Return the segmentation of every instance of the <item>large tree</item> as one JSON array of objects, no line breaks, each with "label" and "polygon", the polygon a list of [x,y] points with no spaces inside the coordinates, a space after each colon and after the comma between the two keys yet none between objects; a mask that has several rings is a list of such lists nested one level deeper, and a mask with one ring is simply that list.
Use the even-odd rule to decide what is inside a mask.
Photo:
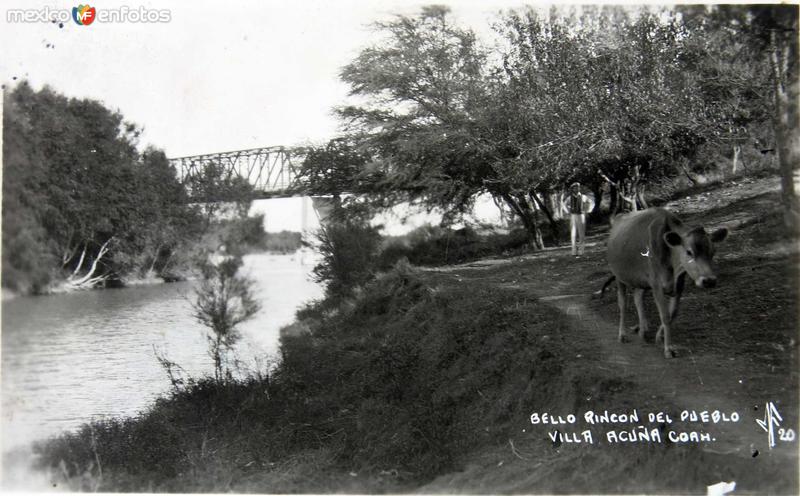
[{"label": "large tree", "polygon": [[446,7],[428,7],[415,17],[397,16],[391,21],[376,24],[381,41],[364,50],[342,70],[341,78],[351,86],[351,94],[360,104],[341,107],[338,113],[346,123],[349,136],[362,152],[368,151],[371,161],[364,166],[369,174],[378,179],[372,183],[371,196],[382,199],[384,207],[403,201],[421,201],[429,207],[439,207],[452,217],[467,211],[476,195],[491,188],[492,168],[475,136],[477,110],[485,103],[484,70],[487,60],[473,33],[453,24]]},{"label": "large tree", "polygon": [[798,126],[800,122],[800,110],[797,105],[800,94],[800,74],[798,74],[798,5],[769,6],[758,5],[749,7],[749,16],[751,31],[760,55],[768,60],[770,69],[771,94],[773,103],[772,112],[773,127],[780,171],[785,224],[791,233],[797,234],[800,227],[800,205],[795,190],[795,175],[799,167],[800,139],[798,135]]},{"label": "large tree", "polygon": [[[716,79],[710,85],[706,80],[710,68],[700,62],[707,56],[709,41],[703,34],[688,30],[679,17],[666,12],[632,14],[624,9],[584,9],[581,16],[564,16],[554,12],[548,17],[542,17],[532,10],[508,13],[500,27],[505,41],[499,98],[507,104],[497,115],[497,124],[507,119],[511,137],[521,153],[517,159],[525,164],[509,167],[509,179],[516,184],[529,184],[536,189],[554,188],[568,180],[579,179],[590,184],[607,177],[615,185],[629,179],[634,187],[633,193],[642,201],[641,191],[636,191],[645,174],[651,179],[677,174],[693,158],[702,144],[721,139],[731,126],[738,95],[731,94],[734,82]],[[594,174],[599,167],[603,175]]]}]

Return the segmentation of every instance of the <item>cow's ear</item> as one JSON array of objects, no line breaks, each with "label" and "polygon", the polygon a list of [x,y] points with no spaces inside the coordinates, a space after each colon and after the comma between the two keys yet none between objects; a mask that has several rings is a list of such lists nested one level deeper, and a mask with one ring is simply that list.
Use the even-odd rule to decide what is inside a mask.
[{"label": "cow's ear", "polygon": [[723,241],[727,238],[728,233],[728,229],[723,227],[716,230],[711,234],[710,238],[713,243],[719,243]]},{"label": "cow's ear", "polygon": [[676,232],[672,231],[667,231],[669,232],[664,233],[663,238],[666,243],[670,246],[680,246],[682,243],[682,239],[680,235]]}]

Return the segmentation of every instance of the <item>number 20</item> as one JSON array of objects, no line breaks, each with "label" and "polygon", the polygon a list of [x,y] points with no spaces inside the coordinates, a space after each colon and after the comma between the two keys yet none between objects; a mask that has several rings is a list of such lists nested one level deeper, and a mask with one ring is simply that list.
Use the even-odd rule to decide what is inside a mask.
[{"label": "number 20", "polygon": [[780,441],[788,441],[790,442],[795,440],[795,433],[793,429],[786,429],[780,428],[782,429],[778,429],[778,433]]}]

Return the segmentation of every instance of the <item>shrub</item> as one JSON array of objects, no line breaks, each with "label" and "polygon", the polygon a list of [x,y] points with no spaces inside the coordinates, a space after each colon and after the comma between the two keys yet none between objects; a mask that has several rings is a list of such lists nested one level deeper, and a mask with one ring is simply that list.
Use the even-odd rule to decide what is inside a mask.
[{"label": "shrub", "polygon": [[196,299],[193,305],[194,317],[208,329],[209,354],[215,362],[215,380],[220,381],[229,379],[231,374],[227,362],[227,355],[239,339],[238,325],[249,319],[261,309],[253,294],[253,282],[236,274],[242,263],[241,257],[227,257],[216,263],[205,260],[201,264],[202,279],[196,291]]},{"label": "shrub", "polygon": [[368,282],[374,275],[377,266],[380,237],[377,229],[361,221],[348,220],[341,222],[337,222],[322,228],[317,232],[318,249],[323,259],[313,270],[316,281],[326,284],[326,296],[334,301],[338,301],[353,294],[355,288]]},{"label": "shrub", "polygon": [[463,263],[489,256],[525,250],[528,245],[528,233],[523,229],[516,229],[506,234],[494,232],[479,234],[470,226],[456,230],[427,226],[422,226],[403,236],[391,238],[385,242],[378,261],[378,267],[383,270],[387,270],[403,257],[407,258],[413,265],[430,266],[445,265]]}]

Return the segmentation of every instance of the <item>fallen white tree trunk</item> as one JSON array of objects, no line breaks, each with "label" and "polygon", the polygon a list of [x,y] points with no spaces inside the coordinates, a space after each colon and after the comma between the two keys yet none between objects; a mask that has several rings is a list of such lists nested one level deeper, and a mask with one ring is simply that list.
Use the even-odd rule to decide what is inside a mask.
[{"label": "fallen white tree trunk", "polygon": [[84,243],[84,247],[77,265],[70,277],[71,278],[73,278],[77,276],[81,269],[85,258],[86,252],[86,243]]},{"label": "fallen white tree trunk", "polygon": [[63,284],[65,289],[89,289],[94,287],[108,278],[108,274],[95,275],[99,261],[108,253],[108,244],[112,241],[113,237],[107,240],[101,247],[97,255],[94,259],[90,268],[87,273],[82,276],[78,277],[78,273],[83,263],[86,252],[86,247],[85,245],[77,267],[70,276]]}]

